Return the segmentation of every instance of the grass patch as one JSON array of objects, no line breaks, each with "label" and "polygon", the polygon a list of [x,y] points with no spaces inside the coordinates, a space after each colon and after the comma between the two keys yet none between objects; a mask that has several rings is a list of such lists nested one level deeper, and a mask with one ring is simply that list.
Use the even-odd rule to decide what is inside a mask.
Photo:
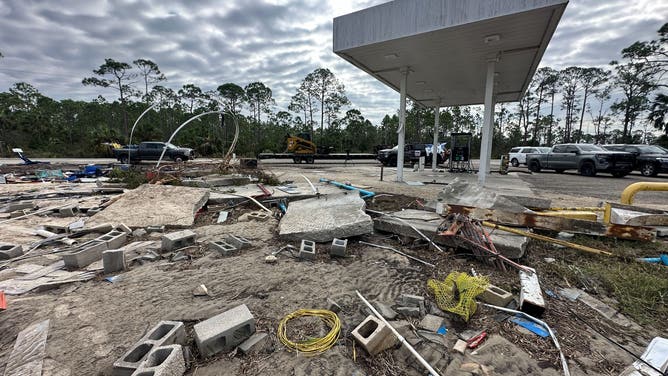
[{"label": "grass patch", "polygon": [[148,180],[144,172],[139,171],[131,169],[124,171],[115,167],[110,173],[109,176],[112,182],[122,183],[126,184],[128,188],[133,189],[139,187],[140,185],[148,183]]}]

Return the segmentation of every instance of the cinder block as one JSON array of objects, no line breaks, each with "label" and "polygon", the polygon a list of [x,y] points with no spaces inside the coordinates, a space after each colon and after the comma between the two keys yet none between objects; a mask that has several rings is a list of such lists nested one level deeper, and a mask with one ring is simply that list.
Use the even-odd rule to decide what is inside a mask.
[{"label": "cinder block", "polygon": [[117,249],[115,250],[107,250],[102,252],[102,256],[104,273],[107,274],[115,272],[122,271],[126,270],[125,252],[121,249]]},{"label": "cinder block", "polygon": [[238,347],[241,352],[245,354],[253,353],[262,351],[266,347],[268,343],[269,339],[268,335],[266,333],[262,333],[256,332],[252,336],[242,343]]},{"label": "cinder block", "polygon": [[181,376],[185,373],[186,369],[182,346],[178,344],[174,344],[172,345],[160,346],[151,351],[147,357],[132,375],[135,376]]},{"label": "cinder block", "polygon": [[165,229],[165,226],[163,225],[159,226],[150,226],[146,227],[146,231],[149,233],[157,232],[160,233],[164,233]]},{"label": "cinder block", "polygon": [[345,257],[346,255],[347,244],[348,240],[346,238],[345,240],[334,238],[332,242],[330,249],[330,256],[334,256]]},{"label": "cinder block", "polygon": [[381,321],[375,317],[370,315],[353,330],[351,334],[358,343],[372,356],[377,354],[386,349],[395,345],[397,340],[390,328]]},{"label": "cinder block", "polygon": [[128,376],[132,375],[147,357],[151,351],[162,346],[176,344],[184,345],[186,340],[185,328],[182,322],[174,321],[161,321],[149,331],[131,348],[113,364],[113,376]]},{"label": "cinder block", "polygon": [[315,242],[307,240],[302,240],[299,252],[298,257],[303,259],[314,260],[316,257],[316,253]]},{"label": "cinder block", "polygon": [[261,211],[263,212],[257,211],[256,212],[252,212],[248,214],[249,219],[253,220],[264,221],[268,220],[270,217],[270,216],[267,212]]},{"label": "cinder block", "polygon": [[58,209],[61,216],[68,217],[74,216],[78,214],[79,212],[79,207],[75,205],[70,205]]},{"label": "cinder block", "polygon": [[21,245],[7,244],[0,244],[0,260],[6,260],[14,258],[23,255],[23,249]]},{"label": "cinder block", "polygon": [[66,233],[70,230],[68,226],[64,226],[49,224],[45,224],[47,225],[42,225],[42,228],[47,231],[52,232],[57,234]]},{"label": "cinder block", "polygon": [[405,316],[412,317],[420,317],[421,315],[421,309],[418,307],[398,307],[395,309],[397,313],[402,314]]},{"label": "cinder block", "polygon": [[247,239],[243,237],[234,235],[228,235],[225,239],[226,242],[231,245],[240,250],[244,249],[249,248],[252,246],[251,242]]},{"label": "cinder block", "polygon": [[62,257],[66,267],[73,268],[82,268],[87,266],[96,261],[100,260],[102,257],[102,252],[107,250],[107,244],[101,240],[94,239],[80,245],[71,252],[63,253]]},{"label": "cinder block", "polygon": [[228,255],[235,251],[236,251],[236,247],[233,246],[225,241],[212,241],[208,243],[208,247],[210,251],[214,251],[218,252],[222,255]]},{"label": "cinder block", "polygon": [[245,304],[224,312],[194,325],[194,329],[195,341],[202,356],[207,357],[223,351],[229,351],[251,336],[255,331],[255,319]]},{"label": "cinder block", "polygon": [[118,249],[122,247],[126,242],[127,234],[124,232],[116,230],[113,230],[95,239],[105,242],[107,245],[107,249]]},{"label": "cinder block", "polygon": [[92,207],[94,208],[90,208],[86,211],[86,215],[88,216],[92,216],[96,214],[102,210],[102,208],[98,207]]},{"label": "cinder block", "polygon": [[132,229],[131,229],[126,225],[122,223],[120,223],[120,224],[116,226],[116,230],[121,231],[129,235],[130,234],[132,233]]},{"label": "cinder block", "polygon": [[495,306],[505,307],[513,298],[513,294],[502,289],[494,285],[490,284],[484,292],[480,295],[480,299],[485,302]]},{"label": "cinder block", "polygon": [[196,233],[190,230],[183,230],[181,231],[173,232],[162,236],[162,250],[167,251],[171,251],[189,246],[195,244],[196,240]]}]

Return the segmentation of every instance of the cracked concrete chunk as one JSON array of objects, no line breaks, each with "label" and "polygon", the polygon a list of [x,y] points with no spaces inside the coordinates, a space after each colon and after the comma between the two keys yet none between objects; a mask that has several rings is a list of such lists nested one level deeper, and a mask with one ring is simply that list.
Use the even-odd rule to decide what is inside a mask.
[{"label": "cracked concrete chunk", "polygon": [[46,320],[32,325],[20,332],[16,340],[14,348],[7,362],[4,375],[9,376],[38,376],[42,375],[43,360],[45,355],[45,350],[50,320]]},{"label": "cracked concrete chunk", "polygon": [[371,233],[373,232],[373,222],[370,216],[364,212],[365,202],[357,193],[341,193],[292,202],[289,206],[279,225],[279,236],[297,240],[306,239],[321,243],[330,242],[335,238],[344,238]]}]

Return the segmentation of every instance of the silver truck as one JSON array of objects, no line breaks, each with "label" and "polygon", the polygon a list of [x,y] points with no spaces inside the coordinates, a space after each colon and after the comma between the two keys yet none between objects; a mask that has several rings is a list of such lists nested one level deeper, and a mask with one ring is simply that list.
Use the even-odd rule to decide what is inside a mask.
[{"label": "silver truck", "polygon": [[599,146],[591,144],[558,144],[553,146],[552,150],[545,154],[527,154],[527,164],[530,171],[535,172],[539,172],[545,169],[553,170],[558,173],[562,173],[566,170],[577,170],[581,175],[588,176],[594,176],[599,172],[610,173],[615,177],[623,177],[630,173],[634,165],[634,155],[626,152],[620,152],[608,151]]}]

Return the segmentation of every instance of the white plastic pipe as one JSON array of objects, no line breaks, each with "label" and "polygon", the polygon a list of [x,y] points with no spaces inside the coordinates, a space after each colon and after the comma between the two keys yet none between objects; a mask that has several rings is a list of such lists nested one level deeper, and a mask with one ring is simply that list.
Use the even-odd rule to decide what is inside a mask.
[{"label": "white plastic pipe", "polygon": [[430,372],[431,376],[440,376],[426,360],[404,339],[377,311],[364,297],[360,292],[356,290],[358,296],[373,313],[374,315],[386,325],[387,325],[400,342],[401,344],[405,346],[424,367]]}]

